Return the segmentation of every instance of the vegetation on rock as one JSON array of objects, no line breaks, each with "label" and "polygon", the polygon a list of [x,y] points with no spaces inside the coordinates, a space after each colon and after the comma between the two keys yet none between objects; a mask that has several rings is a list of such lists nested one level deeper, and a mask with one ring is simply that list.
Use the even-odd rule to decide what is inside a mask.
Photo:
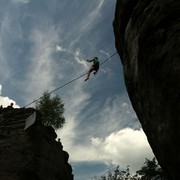
[{"label": "vegetation on rock", "polygon": [[152,160],[150,160],[146,158],[144,163],[144,167],[143,165],[140,170],[136,171],[136,174],[132,175],[131,173],[130,175],[130,169],[129,164],[126,169],[127,170],[120,170],[118,165],[114,171],[115,172],[113,172],[109,170],[107,174],[108,175],[102,175],[100,178],[94,177],[94,180],[168,180],[164,172],[159,165],[154,157]]},{"label": "vegetation on rock", "polygon": [[36,109],[39,110],[42,115],[43,123],[45,125],[51,126],[55,129],[57,129],[62,128],[65,122],[65,119],[63,115],[65,108],[64,110],[64,105],[61,99],[58,95],[51,97],[50,93],[47,92],[49,91],[45,91],[39,101],[36,102]]}]

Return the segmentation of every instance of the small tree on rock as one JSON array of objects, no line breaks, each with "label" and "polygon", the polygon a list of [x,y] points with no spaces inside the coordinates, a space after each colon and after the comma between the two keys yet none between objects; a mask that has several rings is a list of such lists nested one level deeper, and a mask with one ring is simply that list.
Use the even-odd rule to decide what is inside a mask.
[{"label": "small tree on rock", "polygon": [[46,125],[51,126],[55,129],[57,129],[62,128],[65,122],[65,119],[63,115],[64,111],[64,104],[62,102],[61,98],[57,95],[53,97],[50,96],[50,92],[49,94],[48,91],[45,91],[39,101],[36,102],[36,109],[40,111],[43,117],[43,124]]},{"label": "small tree on rock", "polygon": [[141,176],[141,180],[168,180],[168,178],[164,171],[162,170],[155,157],[154,156],[152,160],[150,160],[146,158],[144,164],[144,165],[140,170],[136,171],[137,175],[140,175]]}]

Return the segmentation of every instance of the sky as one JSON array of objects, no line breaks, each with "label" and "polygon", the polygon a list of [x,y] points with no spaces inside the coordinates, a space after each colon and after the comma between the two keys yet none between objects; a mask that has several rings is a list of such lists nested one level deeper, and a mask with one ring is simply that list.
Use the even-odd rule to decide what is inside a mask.
[{"label": "sky", "polygon": [[[114,18],[116,0],[12,0],[0,0],[0,104],[6,107],[13,101],[15,108],[19,108],[24,106],[39,98],[45,90],[51,91],[87,72],[91,65],[85,60],[98,56],[100,63],[109,58],[112,54],[116,53],[115,42],[112,23]],[[131,173],[141,168],[146,158],[150,159],[154,156],[139,122],[130,102],[124,82],[123,69],[119,55],[116,54],[103,64],[96,75],[91,75],[89,80],[84,82],[85,76],[82,77],[53,93],[52,95],[59,95],[64,103],[65,109],[64,116],[66,120],[64,127],[56,132],[62,143],[64,150],[68,152],[70,156],[69,161],[72,167],[75,180],[91,180],[96,176],[102,175],[110,169],[115,168],[118,164],[122,169],[129,165]],[[34,107],[33,103],[28,107]]]}]

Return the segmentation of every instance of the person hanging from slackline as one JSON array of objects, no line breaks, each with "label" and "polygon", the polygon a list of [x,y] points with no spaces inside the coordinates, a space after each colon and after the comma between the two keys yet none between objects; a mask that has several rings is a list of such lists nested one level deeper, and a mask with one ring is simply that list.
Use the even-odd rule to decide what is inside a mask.
[{"label": "person hanging from slackline", "polygon": [[96,71],[93,73],[94,75],[98,72],[99,68],[99,64],[98,57],[95,57],[91,60],[86,60],[89,62],[93,62],[93,64],[90,68],[88,72],[87,77],[85,80],[86,81],[89,79],[91,72]]}]

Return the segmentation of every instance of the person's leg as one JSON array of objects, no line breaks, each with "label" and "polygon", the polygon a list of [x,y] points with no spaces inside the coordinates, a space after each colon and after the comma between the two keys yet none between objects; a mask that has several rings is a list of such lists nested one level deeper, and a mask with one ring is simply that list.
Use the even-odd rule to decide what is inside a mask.
[{"label": "person's leg", "polygon": [[85,80],[86,82],[89,78],[91,73],[94,69],[94,66],[92,65],[88,72],[87,77]]},{"label": "person's leg", "polygon": [[93,73],[95,76],[98,70],[100,68],[95,66],[94,69],[95,72]]}]

